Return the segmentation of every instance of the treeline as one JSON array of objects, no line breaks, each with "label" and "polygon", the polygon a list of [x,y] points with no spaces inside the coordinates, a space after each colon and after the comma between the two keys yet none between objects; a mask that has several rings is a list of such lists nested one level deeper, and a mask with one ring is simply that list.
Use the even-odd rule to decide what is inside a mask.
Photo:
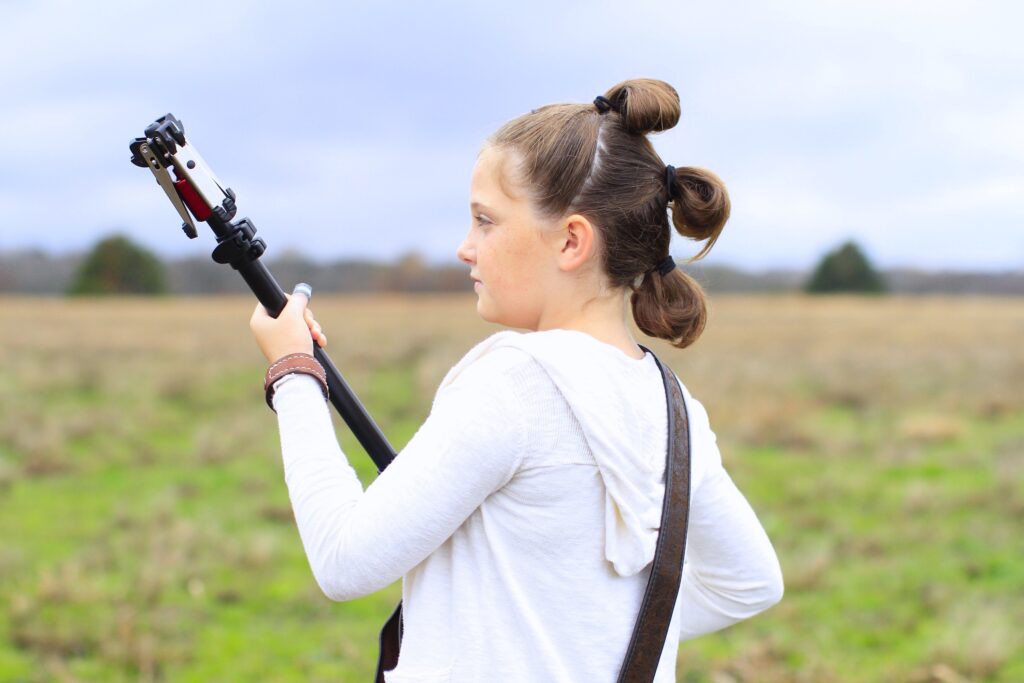
[{"label": "treeline", "polygon": [[[352,259],[318,263],[300,254],[286,251],[276,258],[266,257],[262,260],[285,290],[301,280],[312,283],[319,292],[442,292],[473,291],[467,267],[454,265],[438,266],[429,264],[417,254],[409,254],[394,262]],[[79,283],[88,254],[52,255],[39,250],[0,252],[0,293],[10,293],[59,296],[75,289]],[[171,295],[205,295],[243,293],[249,292],[245,282],[231,267],[215,263],[208,256],[161,260],[163,289]]]},{"label": "treeline", "polygon": [[[472,287],[465,264],[431,265],[421,255],[410,253],[392,262],[355,259],[343,259],[330,262],[316,262],[300,253],[285,251],[275,258],[268,255],[263,260],[285,290],[301,280],[312,283],[318,292],[370,293],[377,292],[471,292]],[[935,271],[902,268],[878,270],[878,274],[886,284],[888,292],[897,294],[1024,295],[1024,270],[998,273],[987,272]],[[54,255],[38,250],[0,251],[0,293],[61,296],[69,291],[86,258],[86,254]],[[782,269],[753,272],[729,266],[698,263],[679,266],[711,293],[774,293],[804,291],[813,271]],[[228,266],[220,265],[205,256],[161,260],[166,292],[173,295],[199,295],[245,293],[249,291],[240,276]]]}]

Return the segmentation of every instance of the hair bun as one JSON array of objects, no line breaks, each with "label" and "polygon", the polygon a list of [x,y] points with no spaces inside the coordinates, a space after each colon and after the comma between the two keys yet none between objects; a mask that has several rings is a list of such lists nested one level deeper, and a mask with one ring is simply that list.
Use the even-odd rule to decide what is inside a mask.
[{"label": "hair bun", "polygon": [[616,105],[625,127],[628,132],[636,134],[645,134],[670,129],[677,124],[681,114],[680,101],[677,91],[666,82],[654,79],[632,79],[619,83],[607,91],[604,96]]},{"label": "hair bun", "polygon": [[707,169],[698,167],[682,167],[675,171],[675,186],[673,220],[676,229],[681,235],[697,240],[709,240],[708,245],[691,260],[696,260],[705,254],[715,243],[731,213],[731,203],[724,183],[717,175]]}]

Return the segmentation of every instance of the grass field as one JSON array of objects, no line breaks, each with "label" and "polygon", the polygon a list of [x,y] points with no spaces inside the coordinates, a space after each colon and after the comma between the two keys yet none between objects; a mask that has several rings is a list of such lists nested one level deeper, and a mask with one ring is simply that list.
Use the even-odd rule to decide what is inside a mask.
[{"label": "grass field", "polygon": [[[262,400],[264,362],[248,329],[252,298],[78,300],[0,297],[0,681],[304,681],[368,681],[376,658],[376,631],[399,597],[399,585],[351,603],[332,603],[320,593],[306,563],[284,486],[275,418]],[[1024,299],[732,297],[713,297],[707,331],[695,346],[683,351],[646,339],[708,409],[727,468],[758,514],[779,553],[786,584],[784,601],[758,617],[679,647],[679,680],[694,683],[813,681],[1024,682]],[[330,338],[329,354],[398,449],[424,420],[442,375],[472,344],[498,329],[476,318],[473,295],[418,297],[315,297],[312,307]],[[375,469],[336,415],[341,445],[367,483]]]}]

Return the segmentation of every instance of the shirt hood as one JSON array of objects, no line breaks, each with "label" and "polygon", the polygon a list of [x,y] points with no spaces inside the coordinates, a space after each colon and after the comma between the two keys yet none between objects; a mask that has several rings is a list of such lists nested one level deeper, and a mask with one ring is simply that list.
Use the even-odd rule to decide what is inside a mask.
[{"label": "shirt hood", "polygon": [[[578,421],[598,467],[605,489],[605,556],[619,575],[629,576],[637,573],[653,560],[661,516],[667,441],[667,409],[660,370],[649,352],[644,359],[633,359],[619,349],[586,333],[573,330],[553,329],[524,333],[508,330],[495,333],[475,346],[447,373],[440,388],[447,386],[463,368],[493,349],[509,345],[529,354],[544,370],[564,397]],[[649,391],[657,391],[662,409],[652,411]]]}]

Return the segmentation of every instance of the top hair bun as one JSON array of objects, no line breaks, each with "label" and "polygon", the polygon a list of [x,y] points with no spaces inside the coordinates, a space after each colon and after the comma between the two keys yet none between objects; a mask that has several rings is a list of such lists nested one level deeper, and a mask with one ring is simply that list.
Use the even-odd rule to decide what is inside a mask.
[{"label": "top hair bun", "polygon": [[627,131],[636,134],[644,134],[668,130],[678,123],[681,113],[679,94],[671,85],[663,81],[654,79],[631,79],[620,83],[608,90],[603,96],[615,104]]}]

